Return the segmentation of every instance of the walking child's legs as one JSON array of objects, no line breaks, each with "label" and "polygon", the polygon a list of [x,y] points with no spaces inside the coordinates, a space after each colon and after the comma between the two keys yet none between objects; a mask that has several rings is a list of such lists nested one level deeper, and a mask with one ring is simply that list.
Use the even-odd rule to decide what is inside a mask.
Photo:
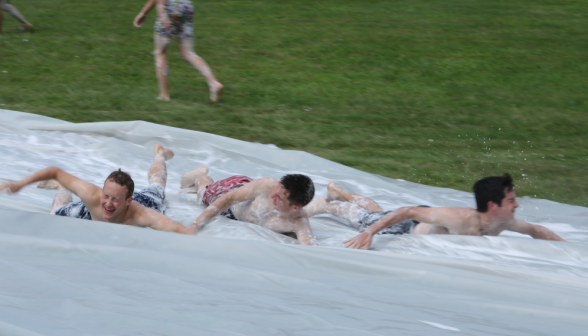
[{"label": "walking child's legs", "polygon": [[156,68],[156,73],[158,81],[159,87],[159,94],[158,99],[169,101],[170,97],[168,87],[168,77],[167,52],[171,39],[157,34],[156,32],[154,35],[154,41],[155,45],[154,52]]},{"label": "walking child's legs", "polygon": [[182,58],[193,66],[206,80],[209,87],[210,93],[210,99],[213,103],[219,101],[224,87],[215,77],[212,72],[210,68],[205,61],[194,52],[193,40],[189,39],[179,39],[179,47],[181,54]]},{"label": "walking child's legs", "polygon": [[362,208],[371,211],[383,211],[383,209],[373,200],[365,196],[355,194],[346,192],[342,190],[333,182],[330,182],[327,187],[327,195],[326,200],[327,202],[336,201],[342,201],[354,203],[358,205]]},{"label": "walking child's legs", "polygon": [[182,177],[180,181],[181,189],[185,189],[188,191],[197,191],[197,202],[201,204],[203,194],[207,186],[215,182],[213,179],[207,175],[208,173],[208,167],[203,166],[192,171],[185,173]]},{"label": "walking child's legs", "polygon": [[165,161],[170,160],[174,155],[173,151],[162,146],[157,144],[152,147],[155,152],[155,154],[153,162],[149,170],[148,175],[149,184],[160,184],[165,190],[167,178],[167,169]]},{"label": "walking child's legs", "polygon": [[[0,0],[0,10],[3,11],[7,12],[17,20],[21,25],[22,29],[32,28],[30,27],[34,26],[28,22],[17,9],[17,8],[9,4],[4,0]],[[1,25],[1,20],[0,23]]]}]

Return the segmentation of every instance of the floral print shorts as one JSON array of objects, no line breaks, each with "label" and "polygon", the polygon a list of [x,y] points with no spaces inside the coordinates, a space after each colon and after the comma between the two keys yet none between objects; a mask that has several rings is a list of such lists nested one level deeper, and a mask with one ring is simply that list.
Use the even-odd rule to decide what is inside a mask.
[{"label": "floral print shorts", "polygon": [[163,27],[159,19],[156,20],[154,30],[157,34],[171,39],[175,37],[182,39],[193,39],[193,22],[194,10],[191,0],[166,0],[165,9],[170,21],[170,25],[167,29]]}]

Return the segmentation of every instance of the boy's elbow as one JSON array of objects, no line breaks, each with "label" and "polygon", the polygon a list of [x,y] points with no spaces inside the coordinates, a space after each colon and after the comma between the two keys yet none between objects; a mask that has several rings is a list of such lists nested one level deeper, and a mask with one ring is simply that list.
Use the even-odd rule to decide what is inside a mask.
[{"label": "boy's elbow", "polygon": [[52,167],[47,168],[51,174],[51,175],[56,176],[60,173],[64,172],[65,171],[60,168],[55,166],[50,166]]}]

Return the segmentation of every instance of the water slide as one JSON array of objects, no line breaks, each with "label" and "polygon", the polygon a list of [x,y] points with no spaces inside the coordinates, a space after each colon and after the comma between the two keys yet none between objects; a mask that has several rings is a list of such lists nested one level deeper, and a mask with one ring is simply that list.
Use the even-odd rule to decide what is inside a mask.
[{"label": "water slide", "polygon": [[[568,242],[539,241],[516,233],[504,233],[497,237],[381,235],[376,237],[372,249],[365,251],[343,249],[341,241],[357,234],[355,228],[326,214],[310,219],[319,247],[299,246],[296,240],[252,224],[217,217],[196,237],[107,223],[52,216],[48,214],[55,191],[28,186],[16,195],[0,194],[0,335],[403,335],[588,335],[588,209],[539,199],[521,198],[517,218],[549,228]],[[213,179],[217,180],[237,174],[278,178],[287,173],[305,173],[314,180],[318,196],[325,196],[327,183],[334,180],[342,189],[374,198],[384,209],[415,205],[474,207],[472,193],[422,185],[366,173],[303,152],[282,150],[274,146],[240,141],[215,135],[138,121],[76,124],[28,113],[0,110],[0,180],[16,180],[52,164],[101,187],[108,173],[121,167],[133,176],[137,190],[147,186],[147,171],[153,159],[152,145],[159,143],[174,150],[177,155],[168,162],[167,215],[186,226],[203,211],[194,194],[178,193],[181,174],[206,164]]]}]

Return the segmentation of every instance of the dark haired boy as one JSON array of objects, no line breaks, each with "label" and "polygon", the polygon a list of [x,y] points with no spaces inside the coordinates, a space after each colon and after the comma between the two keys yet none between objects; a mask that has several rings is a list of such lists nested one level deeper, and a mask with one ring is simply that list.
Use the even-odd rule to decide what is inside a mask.
[{"label": "dark haired boy", "polygon": [[[454,207],[445,207],[433,208],[424,206],[414,207],[403,207],[393,211],[385,211],[374,201],[366,197],[345,192],[340,189],[333,183],[328,184],[327,199],[318,199],[309,204],[306,209],[310,216],[325,213],[329,213],[351,222],[363,232],[355,237],[345,241],[346,247],[367,249],[371,244],[374,235],[379,232],[393,234],[454,234],[479,236],[484,235],[496,236],[505,230],[527,234],[536,239],[563,241],[559,236],[543,226],[531,224],[514,218],[515,209],[519,206],[517,202],[511,177],[507,174],[501,176],[486,177],[476,182],[473,187],[478,209]],[[330,203],[334,200],[344,201],[340,203]]]},{"label": "dark haired boy", "polygon": [[[10,192],[15,193],[28,184],[41,181],[37,187],[59,189],[53,201],[51,213],[56,215],[144,227],[149,227],[156,230],[192,234],[187,228],[163,215],[167,171],[165,161],[170,159],[174,156],[174,152],[159,145],[154,145],[155,157],[148,174],[150,186],[139,192],[134,192],[134,183],[130,175],[120,170],[112,172],[105,181],[103,188],[82,180],[56,167],[50,167],[39,171],[27,177],[16,183],[7,183],[0,185],[0,191],[9,188]],[[72,193],[76,194],[81,200],[80,202],[73,202]]]},{"label": "dark haired boy", "polygon": [[279,180],[267,177],[254,180],[246,176],[239,175],[215,182],[208,175],[208,170],[205,166],[182,175],[181,188],[196,191],[198,195],[198,201],[207,207],[204,212],[188,227],[195,233],[214,217],[219,214],[223,215],[229,218],[256,224],[279,233],[294,233],[301,245],[319,245],[313,237],[308,217],[303,207],[309,203],[314,196],[314,184],[308,176],[299,174],[292,174],[286,175]]}]

